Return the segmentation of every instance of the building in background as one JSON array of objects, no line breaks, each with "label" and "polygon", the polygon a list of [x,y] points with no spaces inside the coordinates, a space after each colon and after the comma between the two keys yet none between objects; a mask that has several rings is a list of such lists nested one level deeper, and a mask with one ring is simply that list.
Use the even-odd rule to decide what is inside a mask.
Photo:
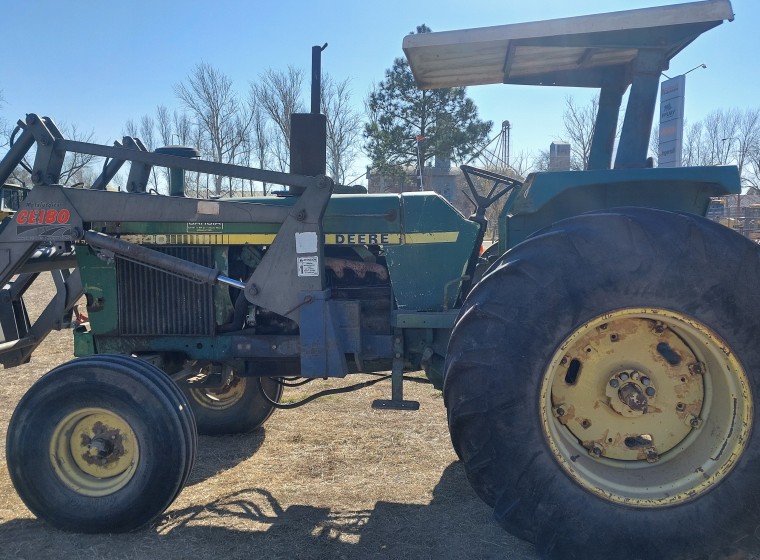
[{"label": "building in background", "polygon": [[569,143],[555,142],[551,143],[549,153],[549,164],[548,171],[569,171],[571,163],[571,147]]}]

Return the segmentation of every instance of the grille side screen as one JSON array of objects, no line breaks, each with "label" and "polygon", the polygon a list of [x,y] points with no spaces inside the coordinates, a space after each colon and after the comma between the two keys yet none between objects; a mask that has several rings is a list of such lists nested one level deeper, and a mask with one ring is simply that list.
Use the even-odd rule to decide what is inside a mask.
[{"label": "grille side screen", "polygon": [[[195,283],[118,257],[116,263],[118,294],[119,334],[124,335],[197,335],[208,336],[214,334],[213,287],[208,285]],[[208,247],[152,247],[158,251],[199,264],[209,267],[214,267],[212,250]]]}]

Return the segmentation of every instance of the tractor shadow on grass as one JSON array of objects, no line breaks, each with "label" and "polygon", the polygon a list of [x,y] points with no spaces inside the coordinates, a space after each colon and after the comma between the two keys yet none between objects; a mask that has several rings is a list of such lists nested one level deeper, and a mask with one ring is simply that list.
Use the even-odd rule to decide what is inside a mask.
[{"label": "tractor shadow on grass", "polygon": [[[532,546],[507,534],[492,520],[491,511],[473,494],[460,463],[451,463],[434,489],[432,501],[427,505],[405,504],[381,501],[369,510],[346,511],[300,504],[283,507],[272,494],[261,488],[248,488],[228,493],[202,504],[170,510],[153,526],[134,533],[118,535],[85,535],[60,532],[37,520],[13,520],[0,526],[0,558],[49,558],[128,559],[165,560],[177,558],[224,558],[228,560],[256,557],[270,559],[330,559],[361,560],[369,558],[460,559],[510,558],[516,560],[533,560],[537,558]],[[196,474],[191,477],[196,484],[200,480]]]},{"label": "tractor shadow on grass", "polygon": [[[0,559],[61,558],[164,560],[179,558],[223,558],[227,560],[256,558],[279,559],[347,560],[382,559],[491,559],[534,560],[539,557],[531,545],[504,532],[492,518],[490,509],[477,498],[468,484],[461,463],[455,461],[445,469],[429,504],[421,505],[379,501],[372,509],[349,511],[300,504],[283,507],[273,495],[265,489],[253,487],[231,492],[202,504],[170,510],[153,526],[133,533],[117,535],[85,535],[60,532],[37,520],[16,519],[0,525]],[[737,560],[741,558],[759,558],[731,550],[712,551],[697,560]],[[242,437],[240,446],[250,452],[250,436]],[[198,483],[207,475],[195,473],[191,482]],[[229,450],[229,441],[219,449]],[[216,453],[212,445],[205,452]],[[239,456],[231,452],[230,462]]]},{"label": "tractor shadow on grass", "polygon": [[492,519],[491,510],[480,501],[470,488],[460,463],[454,462],[445,469],[433,492],[433,498],[429,504],[421,505],[379,501],[371,510],[339,511],[307,505],[282,506],[272,494],[262,488],[251,488],[230,493],[203,505],[170,511],[156,528],[158,547],[173,541],[190,539],[203,549],[223,551],[230,558],[247,553],[266,558],[344,559],[391,558],[439,559],[444,558],[511,558],[517,560],[532,560],[537,558],[532,546],[504,532]]},{"label": "tractor shadow on grass", "polygon": [[191,486],[202,482],[225,470],[232,468],[256,454],[263,444],[266,437],[266,427],[261,427],[254,432],[247,434],[212,436],[199,436],[196,459],[190,476],[185,486]]}]

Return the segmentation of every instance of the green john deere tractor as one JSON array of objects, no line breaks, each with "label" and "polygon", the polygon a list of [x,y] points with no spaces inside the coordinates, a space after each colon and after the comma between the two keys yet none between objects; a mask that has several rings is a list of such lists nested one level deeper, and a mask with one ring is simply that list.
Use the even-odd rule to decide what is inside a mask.
[{"label": "green john deere tractor", "polygon": [[[473,486],[507,530],[534,543],[543,556],[555,558],[688,558],[734,542],[749,543],[760,519],[755,497],[760,488],[756,403],[760,392],[760,297],[749,278],[760,278],[758,246],[704,216],[711,198],[740,192],[739,173],[735,167],[651,168],[647,153],[660,76],[672,57],[702,33],[734,17],[728,0],[709,1],[544,22],[408,36],[403,46],[421,88],[494,83],[596,87],[601,90],[588,171],[536,173],[523,183],[489,171],[462,167],[477,207],[467,219],[436,193],[346,194],[325,175],[325,121],[313,90],[312,113],[294,115],[290,174],[198,160],[193,149],[172,146],[150,153],[133,137],[110,147],[66,140],[49,118],[28,115],[0,166],[3,181],[36,145],[32,191],[0,229],[1,361],[6,368],[25,363],[48,331],[67,325],[78,300],[85,295],[88,320],[73,333],[76,359],[47,372],[20,401],[9,425],[7,444],[8,471],[20,496],[32,512],[57,528],[85,532],[119,532],[141,528],[161,514],[180,492],[193,466],[197,435],[251,431],[268,419],[290,378],[342,377],[352,373],[390,371],[391,398],[374,402],[380,408],[416,409],[403,395],[403,372],[423,369],[444,394],[452,441]],[[230,200],[184,198],[184,170],[288,186],[284,196]],[[92,189],[68,189],[56,184],[67,151],[108,158]],[[40,318],[31,322],[22,297],[41,272],[51,272],[57,289]],[[498,223],[499,242],[480,255],[487,207],[501,197],[505,204]],[[171,197],[146,194],[146,184],[153,165],[172,169]],[[129,161],[128,192],[107,192],[104,186]],[[625,92],[628,98],[620,140],[613,151],[618,116]],[[489,196],[475,188],[476,179],[492,185]]]}]

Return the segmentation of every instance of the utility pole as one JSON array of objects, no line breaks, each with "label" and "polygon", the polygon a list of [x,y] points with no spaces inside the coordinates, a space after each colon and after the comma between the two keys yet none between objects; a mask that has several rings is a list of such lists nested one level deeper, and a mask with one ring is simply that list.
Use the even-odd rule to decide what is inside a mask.
[{"label": "utility pole", "polygon": [[416,135],[417,149],[418,177],[418,190],[423,192],[424,186],[423,177],[424,163],[422,160],[422,153],[421,146],[425,139],[424,135]]},{"label": "utility pole", "polygon": [[507,119],[502,122],[502,155],[501,160],[506,164],[506,168],[510,168],[510,142],[511,124]]}]

